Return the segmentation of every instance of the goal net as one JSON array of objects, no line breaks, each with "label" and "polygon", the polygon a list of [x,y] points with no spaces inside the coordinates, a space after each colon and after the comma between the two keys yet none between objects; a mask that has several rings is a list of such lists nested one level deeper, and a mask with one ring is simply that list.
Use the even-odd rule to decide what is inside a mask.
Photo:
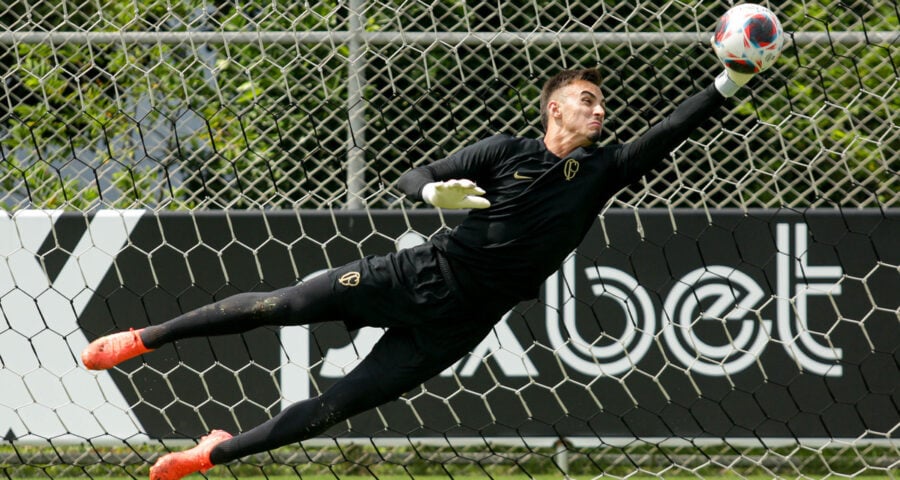
[{"label": "goal net", "polygon": [[[412,246],[459,222],[463,214],[437,211],[406,200],[394,185],[401,173],[497,132],[540,138],[538,97],[543,80],[562,68],[599,67],[609,110],[603,142],[629,142],[721,71],[707,41],[726,5],[718,2],[443,1],[246,2],[12,0],[0,7],[0,205],[0,469],[7,478],[142,477],[159,454],[187,447],[212,428],[247,431],[291,403],[321,392],[355,366],[383,332],[371,328],[351,334],[339,323],[254,331],[243,335],[185,340],[101,374],[84,370],[77,358],[89,341],[107,333],[154,324],[235,293],[285,287],[356,258]],[[629,477],[635,475],[826,477],[888,476],[899,466],[900,384],[900,24],[896,0],[865,2],[782,2],[771,5],[790,36],[780,63],[739,93],[731,113],[681,144],[663,168],[614,197],[582,244],[546,282],[538,299],[518,305],[470,355],[401,399],[341,423],[319,438],[244,459],[214,471],[230,477],[384,475]]]}]

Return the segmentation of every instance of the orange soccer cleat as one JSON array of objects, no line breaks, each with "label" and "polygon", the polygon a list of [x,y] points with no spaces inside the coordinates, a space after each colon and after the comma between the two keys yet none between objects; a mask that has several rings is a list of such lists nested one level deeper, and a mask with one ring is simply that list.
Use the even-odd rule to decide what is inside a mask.
[{"label": "orange soccer cleat", "polygon": [[83,351],[81,355],[82,361],[85,367],[91,370],[105,370],[127,360],[151,351],[152,350],[145,347],[139,333],[144,329],[138,330],[130,329],[129,331],[112,334],[97,339],[90,343]]},{"label": "orange soccer cleat", "polygon": [[150,470],[150,480],[178,480],[185,476],[198,471],[204,473],[214,466],[210,460],[210,454],[213,448],[220,443],[232,438],[232,435],[222,430],[213,430],[206,436],[202,437],[198,445],[188,450],[170,453],[159,458]]}]

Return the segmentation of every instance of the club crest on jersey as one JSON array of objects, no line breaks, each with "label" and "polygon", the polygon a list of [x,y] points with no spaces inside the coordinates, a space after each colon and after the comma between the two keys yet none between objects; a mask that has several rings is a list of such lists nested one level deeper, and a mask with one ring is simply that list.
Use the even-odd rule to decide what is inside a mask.
[{"label": "club crest on jersey", "polygon": [[566,159],[566,161],[563,168],[563,172],[566,180],[571,180],[577,173],[579,169],[580,165],[579,161],[573,158]]},{"label": "club crest on jersey", "polygon": [[359,285],[360,281],[360,273],[355,271],[351,271],[339,277],[338,282],[342,285],[348,287],[354,287]]}]

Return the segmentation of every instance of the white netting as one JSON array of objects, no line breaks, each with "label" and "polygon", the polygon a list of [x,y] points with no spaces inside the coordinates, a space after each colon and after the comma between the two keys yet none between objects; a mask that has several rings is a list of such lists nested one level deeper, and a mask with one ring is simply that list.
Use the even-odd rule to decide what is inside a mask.
[{"label": "white netting", "polygon": [[[0,215],[0,435],[0,468],[8,477],[142,474],[158,453],[214,428],[246,429],[275,414],[284,404],[319,391],[357,362],[378,336],[373,330],[350,339],[340,326],[265,330],[242,336],[188,342],[101,376],[86,373],[76,361],[81,347],[98,335],[166,320],[179,313],[241,291],[270,290],[355,258],[411,245],[460,219],[415,208],[392,186],[401,173],[496,132],[540,136],[537,99],[543,79],[561,68],[599,66],[608,102],[607,141],[630,141],[720,71],[707,39],[725,4],[720,2],[446,1],[211,2],[98,0],[85,2],[10,0],[0,7],[0,204],[8,213]],[[519,305],[476,351],[438,379],[395,403],[337,426],[322,440],[253,457],[230,468],[235,476],[315,473],[484,475],[558,473],[627,477],[635,474],[842,477],[891,473],[898,465],[898,346],[900,114],[900,24],[897,1],[791,2],[771,5],[789,33],[785,55],[774,69],[740,92],[736,107],[721,125],[699,132],[677,150],[666,168],[616,197],[582,247],[547,283],[538,302]]]},{"label": "white netting", "polygon": [[[265,1],[217,5],[192,2],[14,2],[3,7],[2,126],[4,204],[8,209],[66,207],[222,208],[252,205],[322,207],[336,201],[354,206],[396,206],[392,182],[411,165],[431,160],[496,131],[539,136],[536,100],[542,80],[559,68],[599,65],[604,74],[611,113],[609,138],[627,141],[699,84],[708,82],[718,69],[707,42],[708,32],[725,7],[718,4],[621,2],[610,4],[535,2],[523,8],[513,3],[449,3],[331,2],[304,5]],[[791,35],[783,61],[752,90],[742,92],[744,103],[720,133],[683,146],[670,169],[649,181],[650,189],[619,196],[620,203],[643,206],[766,207],[841,204],[857,206],[894,205],[898,126],[896,3],[884,2],[831,5],[806,2],[788,3],[775,8]]]}]

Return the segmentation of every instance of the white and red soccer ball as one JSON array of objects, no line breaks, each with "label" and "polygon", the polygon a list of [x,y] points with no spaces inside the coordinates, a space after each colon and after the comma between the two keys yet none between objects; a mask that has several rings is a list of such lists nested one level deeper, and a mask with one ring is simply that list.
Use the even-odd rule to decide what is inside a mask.
[{"label": "white and red soccer ball", "polygon": [[725,67],[739,73],[752,74],[761,72],[772,66],[780,56],[784,41],[784,33],[780,22],[773,12],[763,6],[749,3],[735,6],[730,9],[719,19],[712,42],[713,50]]}]

